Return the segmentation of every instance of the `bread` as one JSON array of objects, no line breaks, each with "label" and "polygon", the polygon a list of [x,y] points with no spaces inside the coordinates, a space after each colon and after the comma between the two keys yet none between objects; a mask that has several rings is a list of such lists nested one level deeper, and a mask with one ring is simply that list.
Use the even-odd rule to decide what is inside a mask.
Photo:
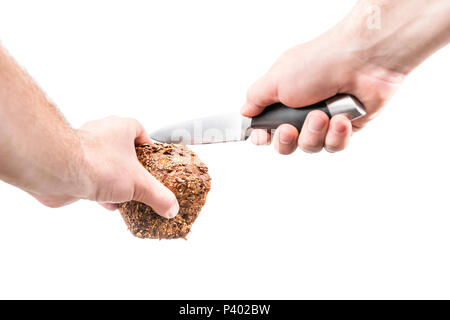
[{"label": "bread", "polygon": [[185,238],[205,203],[207,195],[210,189],[210,177],[206,165],[191,151],[187,147],[180,145],[157,143],[150,145],[143,145],[135,147],[138,159],[147,170],[173,192],[178,200],[180,208],[178,215],[171,219],[164,218],[155,213],[152,208],[142,203],[134,201],[123,203],[119,206],[119,210],[129,229],[138,238],[167,239]]}]

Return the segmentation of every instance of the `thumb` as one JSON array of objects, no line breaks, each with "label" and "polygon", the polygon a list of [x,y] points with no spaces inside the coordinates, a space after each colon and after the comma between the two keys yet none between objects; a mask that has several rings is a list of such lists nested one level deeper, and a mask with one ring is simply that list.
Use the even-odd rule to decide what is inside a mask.
[{"label": "thumb", "polygon": [[321,44],[314,41],[308,44],[295,47],[284,53],[268,72],[267,74],[253,84],[248,91],[247,96],[247,100],[240,112],[245,116],[252,117],[257,115],[263,111],[265,107],[276,102],[280,102],[289,107],[304,107],[318,102],[335,95],[339,92],[340,86],[338,85],[343,76],[343,66],[335,62],[336,58],[331,53],[318,55],[317,52],[323,51]]},{"label": "thumb", "polygon": [[247,99],[241,110],[242,115],[248,117],[253,117],[259,114],[263,111],[265,107],[278,101],[277,84],[276,80],[268,74],[267,74],[255,82],[249,89],[247,93]]},{"label": "thumb", "polygon": [[179,204],[174,194],[152,175],[143,167],[141,165],[138,170],[135,185],[133,200],[141,202],[149,206],[157,213],[163,217],[169,219],[175,217],[179,210]]}]

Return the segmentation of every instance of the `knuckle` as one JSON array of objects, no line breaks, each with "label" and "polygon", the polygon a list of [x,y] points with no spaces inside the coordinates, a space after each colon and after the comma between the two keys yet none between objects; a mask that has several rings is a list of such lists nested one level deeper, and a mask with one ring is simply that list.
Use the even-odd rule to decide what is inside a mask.
[{"label": "knuckle", "polygon": [[282,149],[276,150],[282,155],[288,155],[292,154],[295,150],[295,148],[292,148],[288,149]]},{"label": "knuckle", "polygon": [[326,141],[325,146],[326,151],[333,153],[341,151],[345,149],[347,144],[347,141],[342,139],[330,139],[330,141]]},{"label": "knuckle", "polygon": [[318,139],[309,137],[305,137],[307,138],[300,138],[298,144],[300,148],[301,149],[305,152],[310,153],[316,153],[322,150],[323,146],[323,142]]},{"label": "knuckle", "polygon": [[322,149],[322,147],[318,148],[314,148],[314,149],[312,148],[300,147],[301,150],[306,153],[310,153],[311,154],[320,152]]},{"label": "knuckle", "polygon": [[312,116],[316,117],[320,117],[321,118],[325,121],[329,121],[330,120],[325,112],[320,110],[315,110],[311,111],[308,115],[308,117],[312,117]]},{"label": "knuckle", "polygon": [[280,101],[284,104],[288,106],[294,107],[298,107],[301,96],[296,88],[291,84],[295,83],[294,79],[289,79],[287,77],[280,81],[278,88],[278,97]]},{"label": "knuckle", "polygon": [[330,153],[335,153],[343,150],[344,148],[344,146],[334,145],[326,145],[325,148],[326,151]]},{"label": "knuckle", "polygon": [[316,145],[304,143],[300,143],[299,146],[299,148],[303,151],[307,153],[316,153],[321,151],[323,147],[322,145]]},{"label": "knuckle", "polygon": [[256,131],[260,129],[258,129],[251,133],[251,142],[256,145],[264,145],[269,143],[269,139],[267,133],[263,131]]},{"label": "knuckle", "polygon": [[293,91],[292,93],[290,89],[284,89],[286,88],[282,85],[280,85],[279,94],[279,99],[282,104],[289,106],[294,106],[296,105],[296,101],[298,96]]},{"label": "knuckle", "polygon": [[366,126],[367,122],[366,123],[365,119],[361,119],[361,121],[359,121],[359,119],[352,123],[352,130],[353,132],[357,132],[364,128]]}]

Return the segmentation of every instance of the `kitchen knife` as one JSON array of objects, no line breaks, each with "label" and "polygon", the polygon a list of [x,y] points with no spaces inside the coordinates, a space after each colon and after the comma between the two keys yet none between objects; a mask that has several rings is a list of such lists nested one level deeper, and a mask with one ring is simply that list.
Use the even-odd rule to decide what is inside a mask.
[{"label": "kitchen knife", "polygon": [[199,119],[182,122],[177,124],[162,128],[150,134],[152,139],[160,142],[182,144],[204,144],[224,142],[242,141],[247,139],[253,129],[261,129],[272,130],[285,123],[293,125],[300,131],[308,113],[314,110],[320,110],[326,113],[330,117],[338,114],[342,114],[346,116],[351,120],[357,119],[365,115],[366,113],[361,103],[354,97],[350,95],[338,95],[321,102],[306,107],[296,108],[288,107],[280,103],[276,103],[265,108],[261,114],[255,117],[251,118],[244,117],[237,113],[233,114],[218,115]]}]

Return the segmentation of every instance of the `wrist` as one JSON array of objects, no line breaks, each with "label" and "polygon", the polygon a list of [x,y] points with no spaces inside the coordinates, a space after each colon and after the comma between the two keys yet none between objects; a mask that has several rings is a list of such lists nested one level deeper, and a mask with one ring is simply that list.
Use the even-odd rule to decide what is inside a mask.
[{"label": "wrist", "polygon": [[77,130],[76,133],[80,146],[79,159],[77,165],[77,179],[78,183],[77,194],[76,196],[81,199],[86,199],[91,200],[95,199],[96,185],[95,181],[99,181],[96,175],[95,164],[95,160],[92,154],[92,150],[95,150],[96,146],[96,141],[85,132],[81,130]]},{"label": "wrist", "polygon": [[413,70],[429,56],[450,41],[450,21],[448,17],[450,10],[450,3],[446,0],[429,1],[425,0],[396,1],[388,0],[364,0],[359,2],[352,11],[339,26],[347,41],[346,46],[353,56],[361,65],[384,70],[390,74],[404,76],[408,74]]}]

